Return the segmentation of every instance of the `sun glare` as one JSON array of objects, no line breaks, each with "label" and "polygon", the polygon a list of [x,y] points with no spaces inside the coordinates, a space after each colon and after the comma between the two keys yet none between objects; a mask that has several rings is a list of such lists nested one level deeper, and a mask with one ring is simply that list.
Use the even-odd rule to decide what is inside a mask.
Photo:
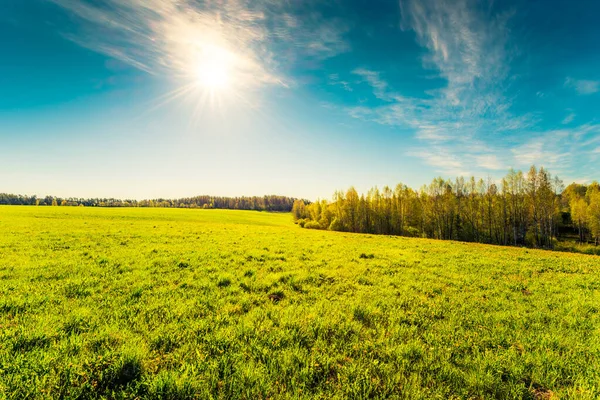
[{"label": "sun glare", "polygon": [[233,61],[231,55],[221,49],[213,47],[204,50],[196,68],[196,79],[199,84],[211,90],[222,90],[228,88],[231,84],[231,70]]},{"label": "sun glare", "polygon": [[180,86],[162,96],[148,109],[151,111],[175,101],[186,103],[192,108],[190,120],[190,124],[196,124],[202,117],[204,110],[212,113],[216,110],[222,111],[243,102],[251,107],[256,105],[248,100],[247,95],[243,92],[248,86],[248,80],[254,78],[245,72],[243,68],[248,68],[248,63],[243,56],[216,42],[210,43],[190,40],[186,48],[181,50],[181,62],[176,65],[183,71],[180,77]]},{"label": "sun glare", "polygon": [[228,86],[229,82],[229,74],[227,68],[227,66],[217,62],[206,62],[199,66],[197,73],[198,82],[202,85],[208,88],[215,89],[224,88]]}]

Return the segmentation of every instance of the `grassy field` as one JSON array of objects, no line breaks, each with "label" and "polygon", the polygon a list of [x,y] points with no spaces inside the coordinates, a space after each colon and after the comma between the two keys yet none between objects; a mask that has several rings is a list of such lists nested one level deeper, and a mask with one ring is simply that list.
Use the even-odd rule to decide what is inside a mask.
[{"label": "grassy field", "polygon": [[110,209],[55,207],[0,207],[0,398],[151,398],[162,399],[354,398],[457,399],[480,398],[535,399],[568,398],[592,399],[600,397],[600,257],[419,239],[346,234],[302,229],[291,223],[291,215],[236,211],[161,209]]}]

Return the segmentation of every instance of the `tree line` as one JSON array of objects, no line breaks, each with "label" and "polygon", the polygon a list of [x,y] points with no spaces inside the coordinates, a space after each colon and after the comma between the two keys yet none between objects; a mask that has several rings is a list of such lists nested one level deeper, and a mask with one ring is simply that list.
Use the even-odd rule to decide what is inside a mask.
[{"label": "tree line", "polygon": [[210,196],[206,195],[175,199],[131,200],[125,200],[110,198],[63,198],[51,196],[39,197],[0,193],[0,205],[26,205],[49,206],[78,206],[101,207],[155,207],[178,208],[231,209],[264,211],[281,212],[290,212],[296,199],[284,196],[272,195],[263,196],[241,197]]},{"label": "tree line", "polygon": [[558,239],[567,238],[576,231],[580,242],[592,239],[596,244],[600,238],[600,186],[595,182],[589,185],[570,184],[566,189],[559,177],[554,177],[545,169],[532,166],[527,173],[511,169],[507,175],[499,181],[460,177],[453,180],[437,178],[417,191],[403,184],[399,184],[393,189],[387,186],[380,190],[376,187],[361,195],[352,187],[345,192],[336,191],[332,201],[320,200],[308,205],[301,200],[295,201],[292,210],[294,220],[305,228],[364,233],[420,237],[504,245],[528,246],[553,249]]}]

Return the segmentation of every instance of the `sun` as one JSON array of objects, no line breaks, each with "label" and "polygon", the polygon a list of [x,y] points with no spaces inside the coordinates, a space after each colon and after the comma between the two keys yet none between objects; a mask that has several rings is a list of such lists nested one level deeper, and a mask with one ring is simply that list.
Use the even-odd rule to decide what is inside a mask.
[{"label": "sun", "polygon": [[228,87],[230,82],[230,77],[228,69],[228,66],[219,62],[208,61],[210,62],[205,62],[198,66],[197,77],[198,83],[207,88],[215,90],[216,89],[223,89]]},{"label": "sun", "polygon": [[177,76],[178,86],[156,100],[156,104],[149,109],[153,110],[177,100],[189,106],[191,111],[190,121],[196,124],[205,110],[215,111],[216,110],[223,111],[228,108],[235,107],[241,102],[252,105],[243,91],[249,87],[248,83],[253,77],[247,73],[248,63],[243,54],[235,51],[228,46],[218,41],[196,40],[190,40],[185,50],[180,51],[184,56],[173,65],[180,71]]},{"label": "sun", "polygon": [[212,91],[223,90],[228,89],[232,83],[232,75],[233,59],[232,55],[222,49],[215,47],[208,47],[202,52],[202,56],[198,60],[195,70],[196,80],[198,84]]}]

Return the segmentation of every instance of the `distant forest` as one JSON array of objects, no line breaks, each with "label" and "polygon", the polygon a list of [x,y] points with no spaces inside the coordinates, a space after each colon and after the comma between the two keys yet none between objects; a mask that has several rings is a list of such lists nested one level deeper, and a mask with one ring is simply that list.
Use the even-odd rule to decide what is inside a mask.
[{"label": "distant forest", "polygon": [[355,189],[351,188],[345,192],[337,191],[332,201],[323,200],[308,204],[298,199],[294,204],[292,212],[296,222],[306,228],[363,233],[420,237],[504,245],[527,246],[554,249],[561,238],[564,242],[597,243],[600,239],[600,185],[596,182],[586,186],[574,183],[565,188],[559,177],[552,177],[546,169],[532,166],[526,174],[520,171],[512,170],[500,181],[458,177],[454,181],[437,178],[419,190],[414,190],[401,183],[393,189],[387,186],[382,189],[373,188],[365,195],[359,195]]},{"label": "distant forest", "polygon": [[[76,198],[61,198],[50,196],[39,198],[35,196],[28,196],[0,193],[0,205],[26,205],[49,206],[77,206],[100,207],[153,207],[176,208],[232,209],[281,212],[290,212],[296,198],[275,195],[246,197],[199,196],[176,199],[132,200],[122,200],[111,198],[94,198],[90,199]],[[308,202],[303,200],[303,204]]]}]

